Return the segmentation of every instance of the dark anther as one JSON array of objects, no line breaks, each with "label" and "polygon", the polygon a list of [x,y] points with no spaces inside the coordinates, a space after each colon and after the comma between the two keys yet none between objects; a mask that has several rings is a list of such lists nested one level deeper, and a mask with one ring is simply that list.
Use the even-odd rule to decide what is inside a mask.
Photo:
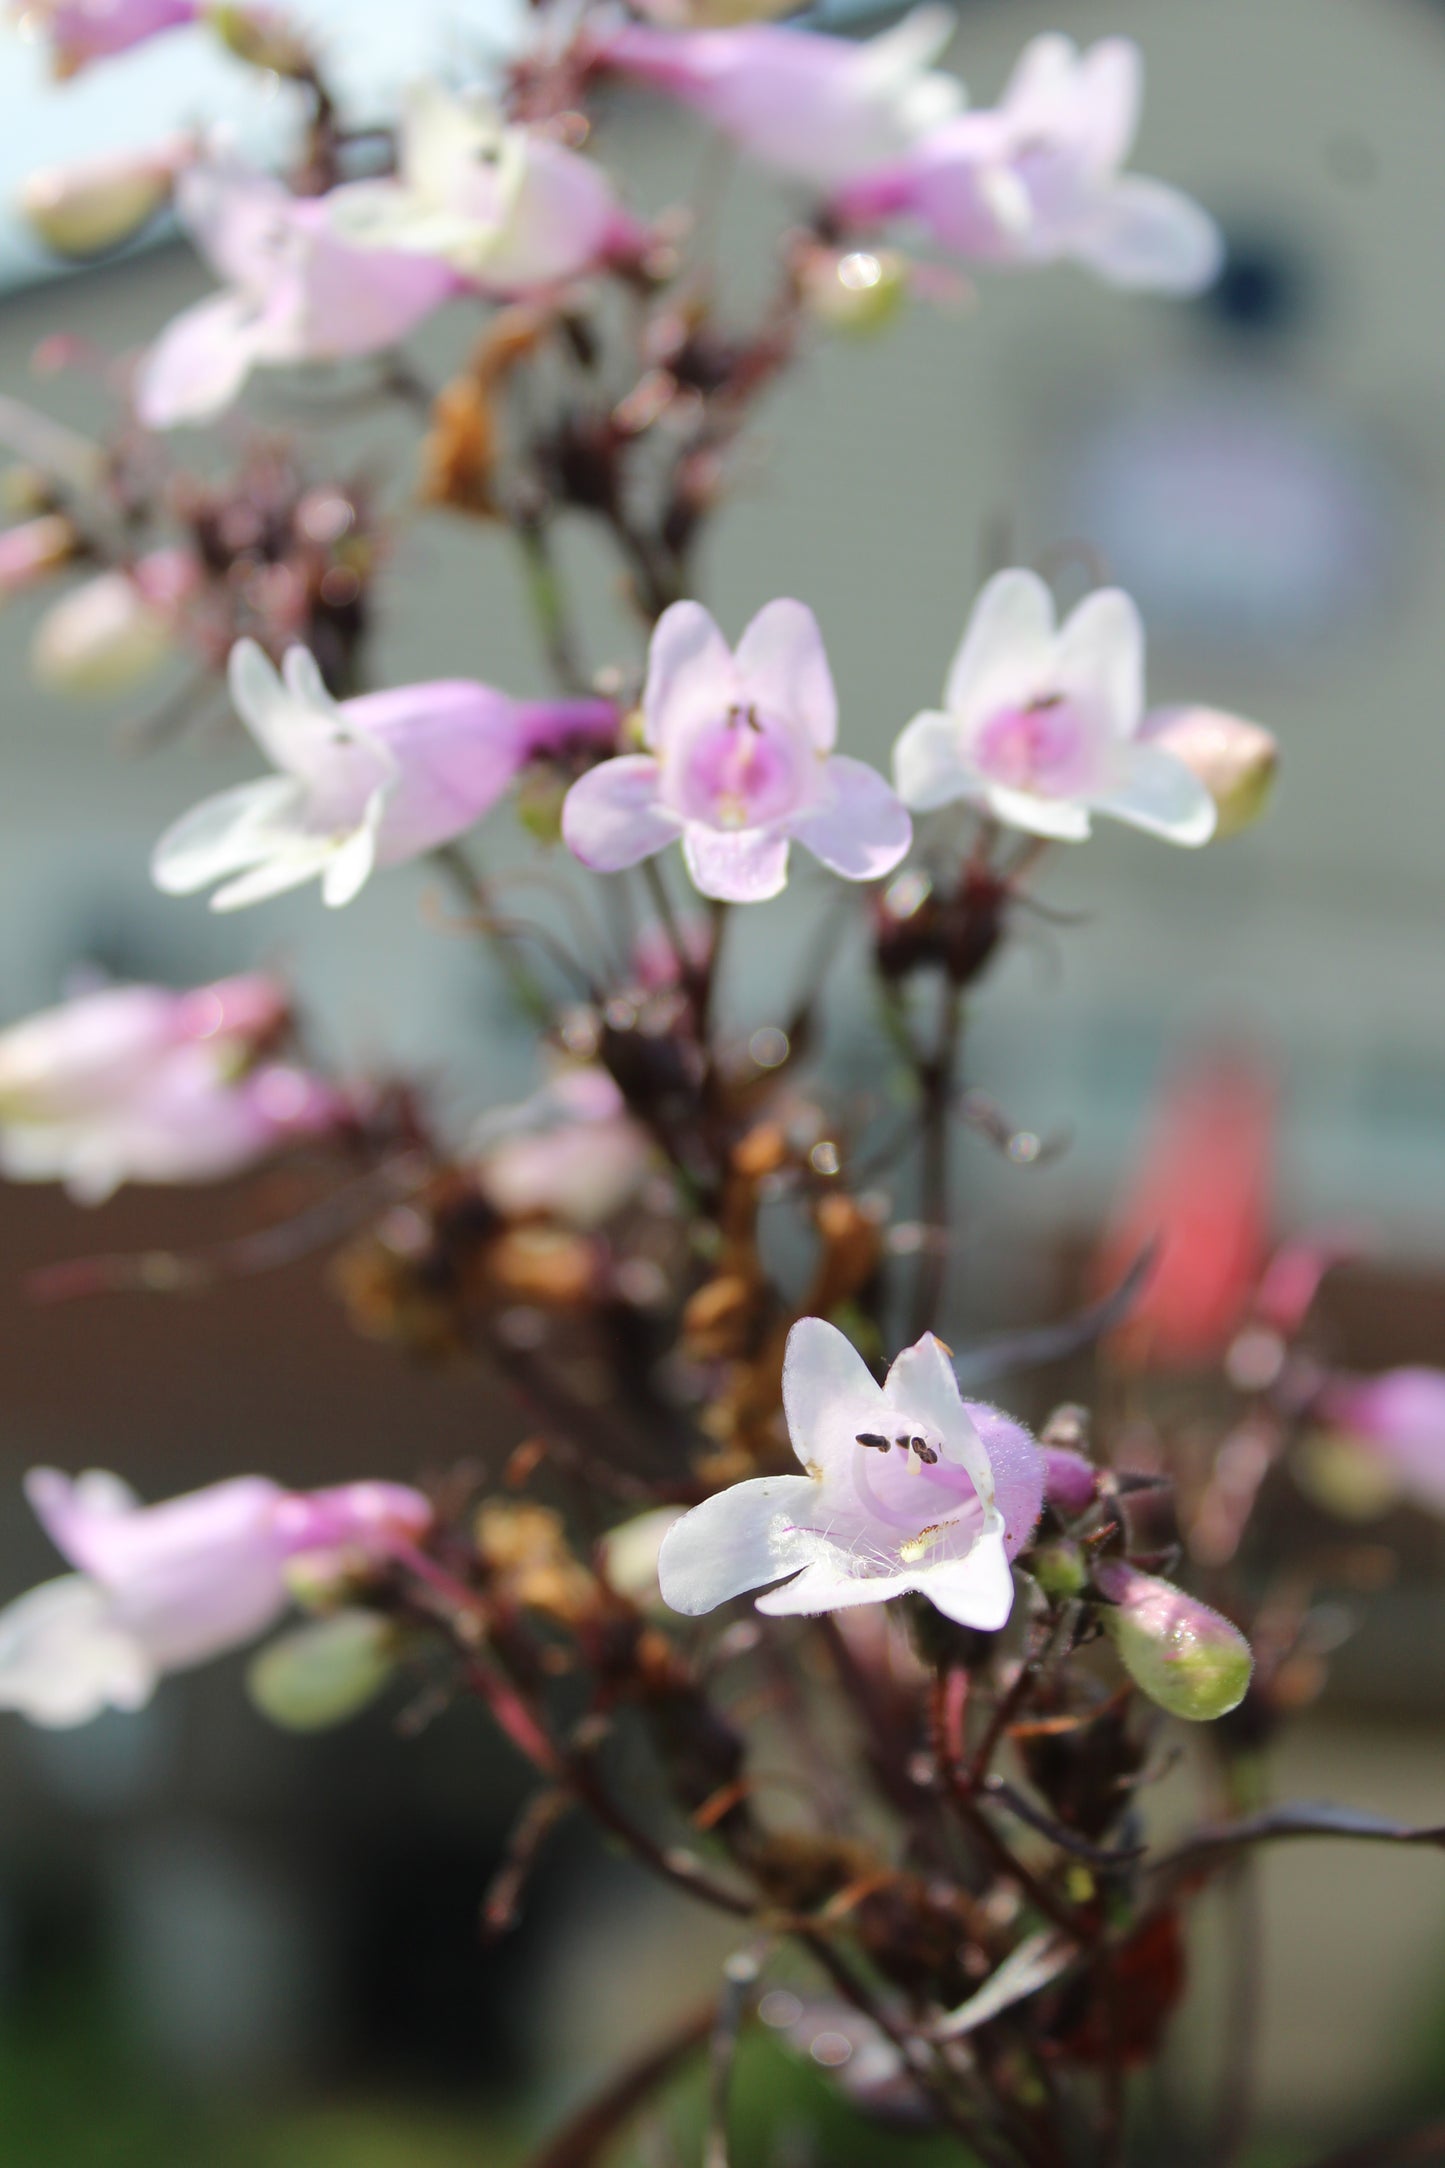
[{"label": "dark anther", "polygon": [[871,1433],[858,1433],[855,1441],[866,1447],[886,1452],[890,1450],[889,1440],[883,1436]]},{"label": "dark anther", "polygon": [[924,1464],[934,1465],[939,1459],[938,1451],[922,1438],[915,1436],[909,1442],[912,1450]]}]

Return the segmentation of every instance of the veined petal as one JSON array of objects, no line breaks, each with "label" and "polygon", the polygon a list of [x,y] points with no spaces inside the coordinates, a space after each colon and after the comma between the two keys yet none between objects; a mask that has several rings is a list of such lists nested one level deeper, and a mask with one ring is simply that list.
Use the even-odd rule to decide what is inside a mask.
[{"label": "veined petal", "polygon": [[804,813],[788,822],[791,835],[842,878],[859,881],[881,878],[892,870],[907,852],[912,839],[912,823],[906,809],[881,775],[865,762],[836,754],[825,763],[820,796]]},{"label": "veined petal", "polygon": [[647,744],[661,752],[669,739],[685,739],[691,728],[724,711],[735,698],[738,677],[731,652],[711,615],[697,602],[683,601],[671,605],[660,618],[651,638],[643,703]]},{"label": "veined petal", "polygon": [[783,1405],[793,1448],[804,1467],[824,1467],[835,1453],[852,1450],[851,1423],[860,1408],[866,1413],[883,1410],[884,1395],[858,1351],[842,1332],[819,1317],[805,1317],[793,1326],[786,1344],[782,1383]]},{"label": "veined petal", "polygon": [[747,1480],[719,1493],[683,1515],[664,1537],[658,1556],[658,1579],[664,1602],[683,1615],[701,1615],[736,1595],[799,1569],[816,1550],[818,1539],[798,1529],[816,1508],[817,1486],[810,1478],[785,1476]]},{"label": "veined petal", "polygon": [[995,575],[981,591],[949,673],[945,695],[946,708],[956,716],[967,716],[976,703],[1001,704],[1005,699],[1025,697],[1039,686],[1048,670],[1055,634],[1055,609],[1050,591],[1040,576],[1024,568],[1010,568]]},{"label": "veined petal", "polygon": [[823,640],[815,615],[804,603],[782,597],[764,606],[745,628],[736,651],[735,663],[741,696],[772,717],[802,729],[817,752],[830,752],[837,739],[837,698]]},{"label": "veined petal", "polygon": [[1054,685],[1118,739],[1133,739],[1142,720],[1144,709],[1144,629],[1136,603],[1120,588],[1105,588],[1089,594],[1072,613],[1059,634],[1053,671]]},{"label": "veined petal", "polygon": [[1013,1581],[1001,1533],[996,1529],[982,1533],[964,1558],[946,1560],[916,1575],[913,1586],[953,1621],[984,1631],[998,1631],[1007,1621],[1013,1605]]},{"label": "veined petal", "polygon": [[186,896],[269,855],[276,835],[298,817],[302,801],[301,787],[289,777],[278,775],[216,794],[181,817],[163,834],[152,855],[151,870],[155,885],[167,894]]},{"label": "veined petal", "polygon": [[1127,766],[1123,780],[1114,791],[1093,801],[1095,809],[1178,844],[1195,847],[1208,843],[1215,833],[1219,809],[1205,784],[1185,764],[1159,746],[1141,742],[1127,748]]},{"label": "veined petal", "polygon": [[840,1554],[836,1561],[816,1558],[794,1579],[757,1600],[756,1609],[769,1616],[814,1616],[826,1611],[886,1601],[912,1592],[918,1582],[914,1575],[859,1575],[849,1571]]},{"label": "veined petal", "polygon": [[227,409],[239,395],[257,357],[255,305],[240,293],[224,292],[183,311],[162,332],[143,357],[136,375],[134,393],[137,415],[145,427],[161,432],[182,424],[206,422]]},{"label": "veined petal", "polygon": [[659,799],[659,762],[646,755],[625,755],[603,762],[580,777],[568,793],[562,812],[562,835],[575,856],[593,871],[614,872],[633,866],[678,839],[682,822]]},{"label": "veined petal", "polygon": [[1049,797],[985,781],[981,794],[989,810],[1001,823],[1047,839],[1074,842],[1087,840],[1091,832],[1090,813],[1085,806],[1066,799]]},{"label": "veined petal", "polygon": [[743,903],[768,900],[780,893],[786,885],[789,848],[788,836],[771,829],[720,830],[692,821],[683,830],[683,853],[690,877],[700,893],[714,900]]},{"label": "veined petal", "polygon": [[1120,287],[1186,295],[1202,292],[1216,280],[1224,261],[1225,249],[1220,229],[1206,210],[1182,191],[1146,176],[1127,175],[1114,182],[1100,198],[1088,220],[1070,243],[1070,252],[1109,282]]}]

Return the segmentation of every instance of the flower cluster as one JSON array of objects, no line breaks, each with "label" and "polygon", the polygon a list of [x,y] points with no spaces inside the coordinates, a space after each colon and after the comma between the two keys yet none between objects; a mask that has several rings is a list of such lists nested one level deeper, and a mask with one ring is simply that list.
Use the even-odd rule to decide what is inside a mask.
[{"label": "flower cluster", "polygon": [[[995,107],[974,107],[942,61],[954,23],[930,6],[863,40],[774,19],[766,0],[666,0],[541,11],[489,82],[414,84],[383,126],[351,115],[305,31],[275,9],[223,0],[37,0],[26,15],[64,76],[184,30],[261,74],[295,127],[282,171],[258,171],[208,130],[33,176],[24,208],[57,253],[102,254],[172,208],[218,287],[104,374],[115,423],[93,442],[17,401],[0,401],[13,526],[0,537],[0,596],[52,589],[30,656],[49,689],[133,698],[165,672],[188,681],[131,740],[152,751],[208,709],[243,726],[265,771],[183,812],[153,846],[154,885],[227,914],[315,883],[331,908],[403,865],[449,889],[448,934],[479,943],[536,1044],[536,1089],[496,1106],[473,1078],[324,1072],[269,974],[201,986],[95,985],[0,1033],[0,1172],[98,1202],[124,1183],[215,1183],[306,1142],[305,1162],[231,1200],[254,1223],[212,1249],[70,1262],[45,1276],[50,1296],[194,1291],[307,1257],[370,1339],[486,1378],[474,1456],[427,1483],[338,1481],[300,1493],[258,1474],[141,1507],[115,1475],[32,1471],[26,1493],[69,1570],[0,1611],[0,1706],[54,1728],[141,1706],[165,1676],[261,1641],[245,1679],[261,1714],[301,1730],[343,1720],[392,1687],[481,1699],[540,1787],[487,1918],[502,1926],[557,1805],[582,1806],[653,1874],[732,1918],[752,1951],[825,1971],[829,1991],[783,2028],[862,2111],[944,2129],[989,2168],[1119,2159],[1130,2074],[1157,2054],[1182,1986],[1184,1917],[1219,1865],[1275,1835],[1411,1836],[1328,1809],[1255,1813],[1260,1757],[1327,1676],[1331,1572],[1363,1588],[1382,1548],[1352,1549],[1351,1522],[1445,1499],[1445,1383],[1423,1367],[1363,1378],[1334,1363],[1316,1297],[1336,1248],[1270,1241],[1275,1085],[1242,1061],[1205,1058],[1170,1088],[1146,1163],[1103,1246],[1098,1289],[1062,1318],[980,1342],[958,1287],[965,1141],[995,1146],[1020,1180],[1057,1150],[986,1096],[964,1024],[1051,868],[1103,818],[1194,849],[1250,828],[1275,782],[1275,740],[1242,716],[1146,694],[1144,623],[1119,586],[1056,594],[1028,562],[999,569],[977,595],[935,709],[883,716],[887,774],[858,756],[859,689],[835,679],[802,564],[731,640],[699,598],[701,552],[764,397],[819,337],[869,329],[968,274],[1075,263],[1117,289],[1198,292],[1223,259],[1213,219],[1175,186],[1131,172],[1143,63],[1129,40],[1033,39]],[[784,185],[789,207],[757,314],[738,317],[681,210],[644,218],[603,156],[642,91],[700,119]],[[444,517],[515,551],[548,687],[484,683],[486,608],[449,627],[438,678],[379,684],[371,643],[411,521]],[[729,924],[760,934],[799,863],[822,907],[795,986],[775,961],[741,989]],[[1205,1726],[1201,1826],[1165,1847],[1151,1804],[1166,1719]],[[413,426],[416,463],[340,470],[326,429],[285,425],[298,397],[310,422],[385,412]],[[583,528],[615,566],[616,637],[573,609],[570,532]],[[554,2158],[593,2158],[647,2084],[630,2078],[560,2140]],[[713,2031],[716,2137],[740,2012],[763,1958],[745,1959]],[[875,1025],[834,1060],[838,959]],[[1086,1395],[1105,1373],[1131,1389],[1050,1407],[1043,1386],[1063,1363]],[[222,423],[226,456],[189,463],[192,430]],[[615,1732],[640,1745],[624,1790],[605,1744]],[[51,371],[87,361],[63,338],[46,350]]]}]

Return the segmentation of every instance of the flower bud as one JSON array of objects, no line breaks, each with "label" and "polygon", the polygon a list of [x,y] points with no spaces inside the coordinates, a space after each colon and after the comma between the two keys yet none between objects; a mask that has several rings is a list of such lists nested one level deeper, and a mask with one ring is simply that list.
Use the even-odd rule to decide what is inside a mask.
[{"label": "flower bud", "polygon": [[1034,1550],[1026,1562],[1037,1584],[1052,1601],[1059,1602],[1070,1600],[1083,1592],[1088,1578],[1083,1556],[1078,1546],[1072,1543],[1058,1542],[1041,1546]]},{"label": "flower bud", "polygon": [[22,591],[40,582],[67,563],[75,554],[79,539],[70,521],[59,513],[46,513],[0,534],[0,599]]},{"label": "flower bud", "polygon": [[112,154],[31,172],[20,190],[19,206],[32,231],[52,252],[69,257],[88,257],[118,247],[140,232],[168,202],[176,173],[190,146],[184,138],[141,153]]},{"label": "flower bud", "polygon": [[1095,1566],[1095,1585],[1108,1602],[1099,1615],[1135,1685],[1160,1707],[1186,1721],[1209,1721],[1224,1716],[1241,1703],[1249,1684],[1254,1662],[1247,1642],[1237,1628],[1219,1613],[1165,1581],[1143,1573],[1123,1561],[1107,1560]]},{"label": "flower bud", "polygon": [[1205,785],[1216,805],[1218,817],[1214,840],[1221,840],[1253,825],[1263,814],[1271,797],[1278,767],[1279,747],[1271,732],[1247,720],[1210,708],[1181,706],[1154,711],[1145,725],[1145,736],[1180,761]]},{"label": "flower bud", "polygon": [[1041,1439],[1045,1463],[1044,1502],[1065,1520],[1077,1519],[1087,1512],[1095,1499],[1097,1487],[1097,1470],[1084,1455],[1063,1447],[1051,1445]]},{"label": "flower bud", "polygon": [[87,582],[53,606],[37,626],[30,650],[31,669],[38,683],[50,690],[73,695],[105,695],[130,689],[150,677],[169,656],[173,643],[170,617],[146,598],[137,582],[126,573],[112,570]]},{"label": "flower bud", "polygon": [[359,1713],[384,1689],[396,1669],[396,1629],[390,1621],[365,1611],[350,1609],[310,1622],[280,1637],[257,1656],[248,1667],[246,1682],[249,1697],[260,1713],[284,1729],[307,1732],[331,1728]]},{"label": "flower bud", "polygon": [[858,335],[879,331],[899,313],[908,293],[907,271],[901,258],[892,252],[855,249],[842,251],[821,246],[809,248],[801,263],[800,278],[804,299],[814,318],[831,329]]}]

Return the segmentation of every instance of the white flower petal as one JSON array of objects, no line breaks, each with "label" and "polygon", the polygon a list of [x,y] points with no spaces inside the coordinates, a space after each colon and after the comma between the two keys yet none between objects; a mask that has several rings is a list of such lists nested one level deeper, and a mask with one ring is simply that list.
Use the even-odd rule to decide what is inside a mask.
[{"label": "white flower petal", "polygon": [[812,1616],[822,1612],[886,1601],[912,1592],[918,1584],[915,1575],[859,1575],[849,1571],[840,1553],[837,1564],[825,1559],[815,1559],[797,1578],[759,1598],[755,1608],[769,1616]]},{"label": "white flower petal", "polygon": [[229,913],[275,897],[323,876],[341,848],[332,836],[309,837],[299,832],[295,838],[277,846],[265,860],[216,891],[209,901],[211,910],[220,913]]},{"label": "white flower petal", "polygon": [[800,601],[781,597],[759,610],[744,631],[736,651],[735,662],[741,696],[769,716],[804,731],[816,751],[830,753],[837,737],[837,697],[821,632],[813,612]]},{"label": "white flower petal", "polygon": [[738,903],[766,901],[782,892],[787,880],[789,841],[786,835],[770,829],[725,830],[690,821],[682,832],[683,853],[689,876],[700,893],[714,900]]},{"label": "white flower petal", "polygon": [[790,834],[839,877],[857,881],[877,880],[892,871],[907,852],[913,836],[909,815],[881,775],[866,763],[840,754],[825,761],[819,796],[809,808],[788,822]]},{"label": "white flower petal", "polygon": [[299,786],[288,777],[280,776],[236,787],[209,798],[176,821],[161,838],[152,854],[151,871],[154,884],[166,894],[187,895],[269,856],[277,831],[287,828],[299,813],[303,797]]},{"label": "white flower petal", "polygon": [[1096,810],[1177,844],[1194,847],[1209,843],[1215,832],[1218,815],[1216,803],[1200,777],[1161,746],[1138,742],[1128,748],[1128,762],[1124,779],[1114,791],[1093,801]]},{"label": "white flower petal", "polygon": [[786,1345],[782,1384],[784,1410],[794,1450],[804,1467],[826,1466],[831,1455],[852,1451],[856,1422],[883,1408],[884,1395],[856,1349],[842,1332],[818,1317],[805,1317],[793,1326]]},{"label": "white flower petal", "polygon": [[710,613],[694,601],[671,604],[658,621],[650,643],[643,707],[647,745],[657,751],[664,750],[669,740],[683,742],[692,727],[722,714],[735,698],[738,679],[732,654]]},{"label": "white flower petal", "polygon": [[1143,59],[1139,46],[1129,37],[1105,37],[1087,50],[1078,63],[1076,100],[1083,145],[1089,165],[1097,173],[1115,173],[1126,162],[1138,131],[1143,94]]},{"label": "white flower petal", "polygon": [[968,717],[976,706],[995,707],[1010,699],[1022,699],[1038,689],[1047,673],[1055,636],[1055,612],[1052,596],[1044,581],[1028,569],[1014,568],[997,573],[980,592],[948,676],[945,697],[947,709],[956,716]]},{"label": "white flower petal", "polygon": [[914,1586],[940,1610],[956,1622],[985,1631],[998,1631],[1007,1621],[1013,1605],[1013,1582],[1001,1532],[996,1526],[980,1536],[964,1558],[945,1561],[915,1576]]},{"label": "white flower petal", "polygon": [[369,801],[364,822],[350,837],[339,843],[322,876],[323,901],[329,908],[340,908],[354,899],[369,878],[376,865],[380,828],[389,791],[384,785]]},{"label": "white flower petal", "polygon": [[963,1402],[955,1372],[941,1342],[931,1332],[897,1356],[888,1373],[883,1390],[887,1401],[903,1416],[916,1416],[925,1428],[938,1434],[954,1459],[966,1470],[985,1507],[993,1502],[994,1482],[986,1451]]},{"label": "white flower petal", "polygon": [[1222,267],[1226,250],[1220,230],[1208,211],[1183,192],[1146,176],[1126,175],[1114,183],[1101,198],[1081,231],[1070,241],[1070,253],[1107,280],[1120,287],[1188,296],[1203,291],[1215,281]]},{"label": "white flower petal", "polygon": [[685,1615],[701,1615],[737,1594],[760,1586],[804,1565],[817,1549],[817,1537],[797,1530],[816,1509],[818,1486],[806,1477],[780,1476],[745,1481],[715,1495],[677,1520],[662,1541],[657,1559],[660,1591],[669,1607]]},{"label": "white flower petal", "polygon": [[1050,797],[986,782],[982,791],[990,812],[1004,824],[1044,838],[1074,842],[1087,840],[1092,830],[1088,808],[1071,800]]},{"label": "white flower petal", "polygon": [[148,1701],[156,1683],[157,1671],[139,1642],[114,1624],[110,1601],[94,1583],[80,1575],[65,1575],[34,1588],[0,1612],[0,1708],[14,1709],[45,1728],[68,1728],[87,1722],[110,1706],[133,1710]]},{"label": "white flower petal", "polygon": [[139,363],[133,396],[138,417],[146,428],[162,432],[182,424],[207,422],[233,405],[258,357],[255,305],[244,296],[224,291],[180,313],[160,334]]},{"label": "white flower petal", "polygon": [[1116,739],[1133,739],[1144,714],[1144,629],[1137,606],[1124,590],[1109,587],[1089,594],[1072,613],[1059,634],[1053,671],[1054,689],[1065,694]]},{"label": "white flower petal", "polygon": [[940,711],[925,711],[915,716],[904,728],[894,745],[892,762],[895,787],[904,804],[916,812],[926,812],[967,799],[977,799],[983,786],[981,777],[964,750],[964,728],[957,717]]}]

